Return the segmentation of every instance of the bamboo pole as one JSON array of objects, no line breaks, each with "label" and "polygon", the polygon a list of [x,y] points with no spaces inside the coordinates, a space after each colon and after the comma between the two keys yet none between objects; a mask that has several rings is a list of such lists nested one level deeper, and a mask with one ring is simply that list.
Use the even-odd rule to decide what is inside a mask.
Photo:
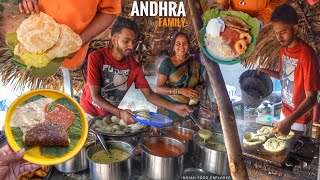
[{"label": "bamboo pole", "polygon": [[[232,104],[229,98],[225,84],[218,64],[210,60],[201,53],[200,55],[201,61],[204,65],[208,74],[211,86],[212,86],[217,103],[221,119],[222,127],[223,130],[228,157],[230,170],[232,178],[236,180],[240,180],[249,179],[243,156],[241,147],[235,118],[234,113],[232,108]],[[193,0],[188,0],[188,3],[190,10],[191,17],[193,22],[194,28],[197,33],[201,28],[203,24],[198,10],[195,5],[196,2]]]}]

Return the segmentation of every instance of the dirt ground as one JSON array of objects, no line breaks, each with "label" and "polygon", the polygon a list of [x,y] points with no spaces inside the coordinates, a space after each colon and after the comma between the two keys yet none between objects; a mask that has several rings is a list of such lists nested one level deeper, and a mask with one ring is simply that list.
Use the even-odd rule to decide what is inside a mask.
[{"label": "dirt ground", "polygon": [[3,12],[0,12],[0,33],[5,35],[7,32],[11,32],[16,30],[18,26],[18,25],[28,16],[24,14],[20,14],[18,7],[19,6],[14,3],[17,0],[0,0],[0,7],[1,5],[4,7]]}]

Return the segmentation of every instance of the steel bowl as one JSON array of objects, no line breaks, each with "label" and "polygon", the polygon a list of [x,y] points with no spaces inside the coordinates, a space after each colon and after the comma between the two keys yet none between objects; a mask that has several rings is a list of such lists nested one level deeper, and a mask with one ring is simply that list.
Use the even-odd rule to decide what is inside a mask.
[{"label": "steel bowl", "polygon": [[[166,126],[168,127],[164,127],[160,128],[160,135],[164,137],[170,137],[178,140],[184,143],[186,148],[186,151],[189,152],[192,148],[192,143],[193,135],[195,132],[194,130],[186,128],[179,126]],[[185,133],[189,135],[190,137],[190,139],[186,140],[179,138],[179,134],[183,134],[181,133]],[[174,134],[172,133],[170,132],[174,132]]]},{"label": "steel bowl", "polygon": [[[230,175],[229,165],[228,160],[228,158],[226,150],[222,150],[219,148],[214,148],[214,146],[210,148],[209,148],[205,145],[204,145],[200,142],[203,142],[202,138],[200,138],[198,133],[194,135],[193,140],[194,152],[195,156],[193,156],[196,165],[202,169],[213,174],[220,175]],[[224,139],[223,135],[215,132],[211,138],[205,142],[207,142],[210,140],[224,145]]]},{"label": "steel bowl", "polygon": [[132,158],[134,155],[134,148],[129,143],[118,141],[106,141],[106,143],[109,148],[119,149],[129,153],[130,155],[128,158],[119,162],[104,164],[95,162],[90,158],[94,155],[93,154],[103,149],[102,145],[100,144],[96,146],[91,146],[86,152],[86,156],[89,162],[90,176],[91,179],[98,180],[102,180],[106,179],[113,180],[119,180],[128,179],[131,177],[132,173]]},{"label": "steel bowl", "polygon": [[[185,145],[181,142],[173,138],[165,137],[149,137],[151,138],[144,139],[141,143],[140,147],[142,151],[141,159],[142,165],[142,170],[143,174],[152,179],[163,180],[175,179],[179,179],[181,176],[183,172],[183,156],[186,152],[186,150]],[[153,152],[151,152],[144,146],[147,142],[151,143],[155,143],[159,141],[161,141],[167,144],[173,145],[179,148],[182,152],[180,155],[176,156],[161,156],[150,154]]]}]

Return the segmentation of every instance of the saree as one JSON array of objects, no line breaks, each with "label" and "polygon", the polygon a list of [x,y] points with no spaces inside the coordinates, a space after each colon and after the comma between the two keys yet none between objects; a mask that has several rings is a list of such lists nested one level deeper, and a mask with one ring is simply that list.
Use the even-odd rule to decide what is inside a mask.
[{"label": "saree", "polygon": [[[166,86],[169,87],[176,88],[190,88],[194,89],[196,85],[198,85],[201,74],[202,74],[201,69],[201,64],[198,60],[189,59],[177,66],[174,66],[171,60],[169,58],[165,60],[164,60],[161,65],[159,69],[159,73],[160,73],[167,76],[168,78],[166,82]],[[187,104],[189,104],[189,100],[191,99],[182,95],[160,95],[164,98],[174,103]],[[182,117],[178,115],[174,112],[164,108],[159,108],[158,106],[158,113],[160,113],[166,115],[171,118],[175,121],[182,119]]]}]

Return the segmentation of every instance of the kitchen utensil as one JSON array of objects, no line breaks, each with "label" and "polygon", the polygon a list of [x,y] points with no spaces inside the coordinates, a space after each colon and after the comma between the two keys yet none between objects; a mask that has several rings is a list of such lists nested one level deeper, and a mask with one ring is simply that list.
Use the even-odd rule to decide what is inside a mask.
[{"label": "kitchen utensil", "polygon": [[95,139],[96,136],[90,132],[89,133],[87,140],[85,144],[81,149],[75,156],[68,160],[59,164],[56,164],[55,167],[58,171],[66,173],[73,173],[82,171],[88,168],[89,166],[88,161],[86,158],[86,152],[87,148],[93,144],[96,140]]},{"label": "kitchen utensil", "polygon": [[204,140],[204,144],[206,141],[206,140],[210,139],[211,135],[212,137],[212,132],[210,130],[204,129],[202,129],[198,131],[199,136]]},{"label": "kitchen utensil", "polygon": [[271,115],[272,109],[272,105],[271,107],[270,101],[264,100],[260,106],[258,106],[258,113],[260,114],[267,115]]},{"label": "kitchen utensil", "polygon": [[258,73],[257,70],[248,70],[244,72],[240,76],[239,80],[242,98],[242,103],[243,101],[244,105],[250,108],[255,108],[259,106],[263,101],[263,99],[271,94],[273,90],[273,83],[270,77],[266,74],[262,72]]},{"label": "kitchen utensil", "polygon": [[160,134],[161,136],[174,138],[184,143],[186,150],[188,153],[191,152],[192,148],[192,139],[193,135],[195,132],[194,130],[178,126],[166,126],[168,127],[164,127],[160,128]]},{"label": "kitchen utensil", "polygon": [[[242,146],[242,150],[244,155],[267,163],[272,164],[276,166],[281,167],[284,163],[293,148],[296,144],[298,140],[298,139],[302,134],[301,132],[295,131],[295,135],[292,139],[286,140],[286,147],[283,151],[276,153],[269,152],[265,150],[262,144],[251,146],[244,145],[242,140],[240,141]],[[245,131],[240,133],[238,137],[243,137],[244,132],[248,131],[246,129]],[[255,128],[260,129],[261,127],[262,126],[258,126]]]},{"label": "kitchen utensil", "polygon": [[99,134],[92,130],[88,130],[95,135],[98,139],[103,147],[107,154],[111,154],[111,153],[105,142],[104,138]]},{"label": "kitchen utensil", "polygon": [[199,125],[194,116],[191,114],[190,117],[192,121],[200,130],[204,128],[203,127]]},{"label": "kitchen utensil", "polygon": [[134,115],[132,115],[133,119],[143,124],[159,127],[162,127],[170,124],[174,121],[172,119],[167,116],[153,112],[150,112],[150,120],[143,119],[138,117]]},{"label": "kitchen utensil", "polygon": [[152,148],[150,153],[144,148],[144,146],[140,146],[142,151],[141,159],[142,167],[143,174],[152,179],[163,180],[179,179],[182,174],[183,170],[183,155],[185,154],[186,150],[186,149],[183,143],[173,138],[165,137],[151,137],[143,140],[141,143],[145,145],[147,143],[152,143],[163,142],[166,144],[172,145],[180,149],[182,152],[180,155],[176,156],[160,156],[152,154]]},{"label": "kitchen utensil", "polygon": [[141,143],[140,142],[139,146],[144,148],[148,153],[151,153],[151,150],[143,144]]},{"label": "kitchen utensil", "polygon": [[126,159],[119,162],[113,163],[104,164],[96,162],[91,159],[94,153],[95,153],[102,150],[103,148],[101,144],[100,144],[96,146],[91,146],[91,147],[87,149],[86,156],[89,162],[90,175],[90,179],[99,180],[103,180],[107,179],[112,180],[117,180],[130,179],[130,178],[132,174],[132,159],[134,155],[134,147],[132,147],[129,143],[118,141],[106,141],[107,146],[112,149],[119,149],[126,152],[130,154],[130,156]]},{"label": "kitchen utensil", "polygon": [[[96,120],[100,120],[104,117],[96,117],[91,120],[89,125],[89,129],[91,129],[97,133],[103,136],[110,137],[110,138],[113,137],[117,138],[118,137],[128,137],[135,136],[144,132],[148,131],[148,126],[147,126],[144,128],[131,133],[132,132],[127,132],[123,134],[109,133],[97,131],[95,130],[93,125],[94,125]],[[109,116],[111,115],[106,115]]]},{"label": "kitchen utensil", "polygon": [[[230,175],[228,159],[227,153],[225,149],[224,144],[224,139],[222,134],[216,133],[215,132],[205,145],[202,141],[202,140],[197,132],[193,137],[194,154],[193,158],[197,166],[206,171],[216,175]],[[213,142],[216,142],[217,145],[208,146],[209,140]],[[223,148],[219,146],[223,146],[224,148]]]}]

